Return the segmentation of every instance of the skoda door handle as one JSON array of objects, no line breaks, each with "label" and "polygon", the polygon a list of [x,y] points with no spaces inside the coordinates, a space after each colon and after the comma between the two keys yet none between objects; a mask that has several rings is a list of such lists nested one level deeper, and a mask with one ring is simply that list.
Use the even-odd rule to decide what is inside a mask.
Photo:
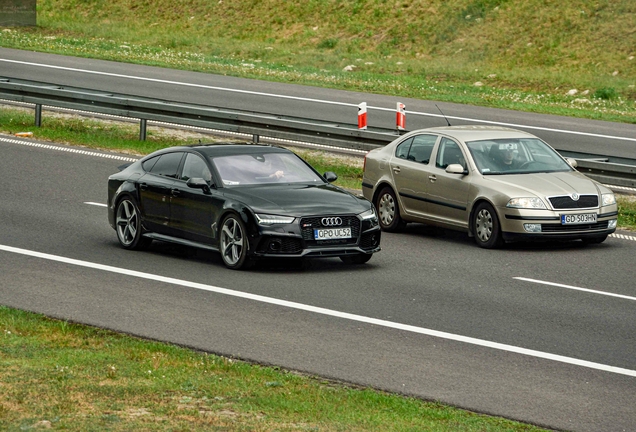
[{"label": "skoda door handle", "polygon": [[175,188],[174,188],[170,190],[172,196],[175,197],[176,197],[180,195],[180,190]]},{"label": "skoda door handle", "polygon": [[139,187],[140,187],[141,190],[146,190],[148,187],[147,183],[140,183]]},{"label": "skoda door handle", "polygon": [[398,166],[393,168],[394,173],[398,174],[399,172],[400,174],[400,167]]},{"label": "skoda door handle", "polygon": [[435,182],[436,180],[436,176],[434,175],[429,175],[428,177],[431,182]]}]

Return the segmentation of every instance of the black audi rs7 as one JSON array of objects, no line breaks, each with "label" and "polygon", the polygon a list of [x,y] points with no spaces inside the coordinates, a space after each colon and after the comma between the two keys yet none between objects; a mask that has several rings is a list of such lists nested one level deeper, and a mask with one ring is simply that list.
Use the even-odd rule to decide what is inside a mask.
[{"label": "black audi rs7", "polygon": [[120,167],[121,171],[108,178],[108,217],[122,247],[129,249],[143,249],[156,240],[219,251],[224,263],[230,269],[244,269],[260,258],[294,258],[339,257],[344,263],[365,264],[380,247],[381,232],[373,205],[365,199],[331,184],[338,177],[332,171],[321,175],[304,160],[288,149],[269,145],[245,143],[224,143],[174,147],[157,151],[127,166]]}]

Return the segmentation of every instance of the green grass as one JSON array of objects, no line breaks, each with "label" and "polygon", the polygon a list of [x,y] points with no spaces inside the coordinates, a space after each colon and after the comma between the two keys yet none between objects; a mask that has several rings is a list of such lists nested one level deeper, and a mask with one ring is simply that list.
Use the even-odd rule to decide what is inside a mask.
[{"label": "green grass", "polygon": [[[13,28],[0,32],[0,46],[230,75],[415,98],[630,123],[636,123],[636,32],[632,32],[636,18],[636,5],[632,0],[557,2],[490,0],[433,0],[428,2],[364,0],[311,0],[306,2],[252,1],[163,0],[130,2],[122,0],[39,0],[37,28]],[[348,65],[355,66],[352,72],[342,71]]]},{"label": "green grass", "polygon": [[617,201],[619,209],[618,222],[618,227],[620,228],[627,229],[632,231],[636,231],[636,196],[618,196]]},{"label": "green grass", "polygon": [[351,387],[270,367],[264,367],[166,344],[143,340],[105,330],[47,318],[43,316],[0,306],[0,429],[8,431],[39,430],[49,426],[56,430],[173,431],[235,430],[240,431],[422,431],[538,431],[542,429],[500,418],[481,415],[431,402],[384,393],[372,389]]}]

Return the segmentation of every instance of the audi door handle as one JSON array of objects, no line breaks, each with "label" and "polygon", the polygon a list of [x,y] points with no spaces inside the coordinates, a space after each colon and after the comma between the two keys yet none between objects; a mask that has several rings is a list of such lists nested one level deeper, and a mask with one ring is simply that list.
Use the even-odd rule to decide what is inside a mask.
[{"label": "audi door handle", "polygon": [[146,183],[140,183],[140,186],[139,186],[141,190],[146,190],[148,187]]},{"label": "audi door handle", "polygon": [[173,189],[175,188],[171,189],[171,195],[176,197],[176,196],[180,195],[180,191],[177,189]]}]

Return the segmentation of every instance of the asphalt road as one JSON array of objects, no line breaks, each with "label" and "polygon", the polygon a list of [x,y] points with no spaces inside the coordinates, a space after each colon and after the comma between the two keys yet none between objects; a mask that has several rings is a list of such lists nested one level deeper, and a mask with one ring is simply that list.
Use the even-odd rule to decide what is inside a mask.
[{"label": "asphalt road", "polygon": [[[0,168],[5,177],[0,196],[0,304],[258,362],[424,398],[554,428],[581,431],[619,431],[636,429],[636,285],[633,281],[636,244],[633,235],[612,236],[602,245],[586,247],[576,243],[520,244],[491,252],[480,249],[464,234],[413,225],[404,234],[384,234],[383,249],[365,266],[346,266],[337,259],[317,260],[308,269],[270,262],[246,273],[226,270],[217,254],[156,243],[145,253],[122,251],[105,217],[106,178],[123,163],[120,158],[95,156],[92,152],[68,152],[65,147],[30,146],[28,141],[0,136]],[[377,120],[384,127],[392,126],[396,98],[280,84],[12,50],[0,49],[0,75],[229,108],[299,115],[337,121],[351,115],[354,124],[359,101],[370,104],[370,125]],[[529,130],[561,149],[635,158],[636,126],[539,115],[440,103],[440,107],[453,123],[498,122]],[[406,99],[408,129],[445,124],[433,102]]]},{"label": "asphalt road", "polygon": [[506,125],[536,134],[557,149],[566,152],[580,152],[622,158],[636,159],[636,124],[621,124],[558,116],[552,116],[431,101],[350,92],[314,87],[276,83],[176,70],[0,48],[0,77],[10,77],[121,94],[141,96],[164,100],[254,112],[284,115],[357,125],[358,103],[368,102],[368,127],[395,128],[395,111],[397,101],[406,104],[406,126],[408,130],[447,125],[440,110],[453,125],[470,124],[489,124]]},{"label": "asphalt road", "polygon": [[29,141],[0,136],[0,171],[6,176],[0,195],[0,304],[257,362],[442,402],[484,413],[493,414],[557,429],[584,431],[633,431],[636,424],[636,287],[633,282],[635,237],[611,237],[601,245],[585,247],[577,243],[517,244],[494,252],[480,249],[463,234],[413,224],[404,234],[385,234],[382,251],[364,266],[346,266],[337,259],[316,260],[307,268],[270,262],[246,273],[226,270],[217,254],[157,243],[146,253],[121,250],[105,216],[106,178],[124,162],[120,159],[63,147],[33,146]]}]

